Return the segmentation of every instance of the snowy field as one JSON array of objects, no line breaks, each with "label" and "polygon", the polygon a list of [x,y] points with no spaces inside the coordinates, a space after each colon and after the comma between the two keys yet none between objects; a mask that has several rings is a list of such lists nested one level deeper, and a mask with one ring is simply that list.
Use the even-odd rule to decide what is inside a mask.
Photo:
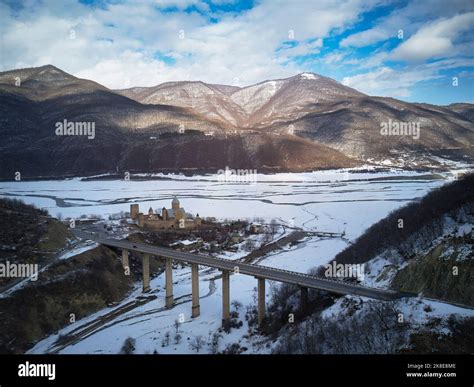
[{"label": "snowy field", "polygon": [[[349,173],[345,171],[327,171],[321,172],[294,174],[259,175],[256,184],[223,183],[213,175],[188,177],[175,175],[161,180],[125,180],[82,181],[78,179],[59,181],[13,182],[0,183],[0,196],[14,197],[46,209],[54,216],[77,217],[84,215],[99,215],[103,217],[129,210],[130,203],[139,203],[143,213],[151,206],[155,208],[169,207],[171,199],[176,195],[187,212],[220,219],[262,219],[266,222],[276,219],[282,224],[310,231],[345,232],[346,240],[340,238],[328,239],[309,237],[294,247],[271,253],[258,263],[264,265],[302,272],[326,263],[371,225],[399,207],[423,196],[431,190],[444,184],[453,177],[447,173],[443,179],[421,178],[422,174],[396,171],[379,173]],[[164,274],[151,280],[152,292],[157,298],[112,320],[80,341],[61,350],[60,353],[118,353],[125,339],[130,336],[136,340],[136,353],[194,353],[189,344],[199,334],[206,340],[220,327],[222,296],[219,272],[202,267],[200,273],[201,316],[191,320],[190,283],[190,268],[178,266],[174,271],[174,295],[178,304],[168,311],[164,307]],[[245,317],[245,306],[255,304],[256,279],[243,275],[232,275],[231,280],[231,300],[239,301],[243,306],[239,308],[239,319],[245,322],[243,327],[223,336],[218,347],[222,351],[228,343],[238,342],[249,349],[244,353],[264,353],[270,350],[242,337],[248,332]],[[113,310],[119,305],[99,312],[73,324],[59,333],[40,342],[32,349],[31,353],[43,353],[55,350],[51,346],[60,334],[64,334]],[[172,340],[175,334],[174,321],[182,319],[179,329],[182,340],[178,345]],[[121,305],[134,300],[141,294],[140,283]],[[170,345],[161,346],[167,331],[171,336]],[[267,298],[270,298],[274,283],[267,281]],[[201,352],[208,352],[206,345]]]}]

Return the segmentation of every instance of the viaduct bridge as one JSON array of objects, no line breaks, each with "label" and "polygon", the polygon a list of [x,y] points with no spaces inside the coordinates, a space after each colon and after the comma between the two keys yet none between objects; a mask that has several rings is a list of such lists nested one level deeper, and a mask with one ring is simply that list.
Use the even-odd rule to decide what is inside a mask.
[{"label": "viaduct bridge", "polygon": [[222,273],[222,323],[226,324],[230,319],[230,272],[253,276],[258,280],[258,322],[261,323],[265,316],[265,280],[271,280],[299,286],[301,291],[301,302],[304,306],[308,300],[308,289],[313,288],[343,295],[349,294],[387,301],[394,300],[406,296],[397,291],[371,288],[296,272],[279,269],[253,264],[243,263],[174,250],[169,248],[159,247],[144,243],[139,243],[122,240],[117,240],[96,236],[87,235],[87,239],[91,239],[103,245],[120,249],[122,250],[122,267],[129,267],[129,252],[134,251],[142,254],[142,268],[143,291],[146,292],[150,290],[150,270],[149,266],[150,256],[155,256],[165,261],[165,301],[166,307],[171,308],[174,302],[173,289],[173,279],[172,264],[173,260],[191,265],[192,281],[192,318],[200,316],[199,291],[199,276],[198,271],[199,265],[219,269]]}]

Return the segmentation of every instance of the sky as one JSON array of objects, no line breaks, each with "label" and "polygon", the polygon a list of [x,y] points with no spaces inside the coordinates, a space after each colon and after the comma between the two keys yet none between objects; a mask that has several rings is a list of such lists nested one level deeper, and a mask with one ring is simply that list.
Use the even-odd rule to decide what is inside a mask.
[{"label": "sky", "polygon": [[418,1],[378,0],[136,0],[0,0],[0,71],[51,64],[76,76],[93,80],[113,89],[156,85],[167,81],[198,80],[211,83],[245,86],[271,79],[285,78],[304,72],[312,72],[333,78],[342,83],[370,95],[392,97],[411,102],[423,102],[444,105],[455,102],[474,102],[474,0],[422,0]]}]

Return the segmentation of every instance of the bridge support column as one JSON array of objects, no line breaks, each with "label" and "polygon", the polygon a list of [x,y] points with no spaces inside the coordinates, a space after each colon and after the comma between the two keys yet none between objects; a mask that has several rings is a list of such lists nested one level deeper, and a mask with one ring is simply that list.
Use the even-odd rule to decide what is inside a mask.
[{"label": "bridge support column", "polygon": [[174,300],[173,294],[172,265],[172,259],[170,258],[165,258],[165,277],[166,299],[166,306],[167,308],[171,308],[173,304]]},{"label": "bridge support column", "polygon": [[257,278],[258,280],[258,323],[260,326],[265,316],[265,278]]},{"label": "bridge support column", "polygon": [[199,278],[198,265],[196,264],[191,264],[192,274],[192,317],[194,318],[199,316],[200,315],[199,294]]},{"label": "bridge support column", "polygon": [[230,320],[230,274],[228,270],[222,270],[222,305],[223,309],[222,314],[222,326],[226,326],[226,324],[228,324]]},{"label": "bridge support column", "polygon": [[129,251],[125,249],[123,250],[122,251],[122,265],[124,269],[128,267],[129,267]]},{"label": "bridge support column", "polygon": [[301,287],[300,289],[301,293],[300,297],[300,307],[301,309],[305,309],[307,307],[308,303],[308,288],[304,287]]},{"label": "bridge support column", "polygon": [[150,289],[150,265],[149,267],[150,256],[148,253],[144,253],[142,259],[142,268],[143,288],[143,292],[148,292]]}]

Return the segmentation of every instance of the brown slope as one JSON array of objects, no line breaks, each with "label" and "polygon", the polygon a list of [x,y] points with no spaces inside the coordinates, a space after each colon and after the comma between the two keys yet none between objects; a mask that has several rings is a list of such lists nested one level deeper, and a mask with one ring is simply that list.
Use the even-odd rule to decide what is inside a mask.
[{"label": "brown slope", "polygon": [[228,168],[256,169],[261,172],[282,171],[304,171],[318,169],[349,167],[359,165],[359,163],[330,148],[310,141],[295,137],[279,136],[271,136],[256,134],[252,135],[217,137],[194,136],[194,138],[181,136],[170,139],[166,142],[145,143],[129,146],[122,161],[131,171],[155,171],[204,170],[215,173],[220,169]]},{"label": "brown slope", "polygon": [[[52,66],[34,69],[14,70],[0,74],[0,132],[3,138],[0,155],[2,177],[11,177],[15,171],[21,170],[29,176],[103,173],[135,167],[145,172],[160,168],[220,168],[242,164],[254,168],[301,170],[351,165],[355,163],[334,149],[352,157],[391,157],[392,152],[416,151],[421,153],[443,149],[459,149],[462,156],[472,150],[473,124],[469,117],[473,105],[459,104],[443,107],[424,104],[411,104],[393,99],[365,96],[330,79],[312,74],[304,74],[283,80],[269,81],[242,89],[220,85],[208,85],[201,82],[172,82],[152,88],[128,89],[138,99],[169,97],[166,105],[143,104],[112,91],[96,83],[74,77]],[[93,141],[76,137],[58,137],[54,135],[54,123],[64,119],[71,121],[90,121],[96,124],[96,137]],[[380,123],[389,119],[400,121],[422,121],[422,131],[419,141],[409,137],[380,137]],[[187,129],[214,133],[214,137],[194,136],[162,136],[179,130],[181,124]],[[184,105],[195,104],[195,110],[172,105],[176,98]],[[254,124],[244,128],[229,122],[250,122]],[[254,134],[235,136],[235,128]],[[18,88],[12,82],[17,76],[23,81]],[[291,124],[295,134],[287,136]],[[155,155],[158,149],[166,158]]]},{"label": "brown slope", "polygon": [[340,83],[330,78],[311,73],[303,73],[290,78],[267,81],[244,88],[232,94],[232,100],[244,108],[248,115],[245,125],[247,127],[264,127],[279,121],[285,121],[297,119],[308,105],[356,97],[364,96],[365,95]]},{"label": "brown slope", "polygon": [[[93,82],[76,78],[56,69],[52,65],[40,68],[16,70],[0,74],[0,134],[2,138],[0,145],[0,177],[11,179],[16,171],[21,172],[23,177],[42,176],[56,176],[101,173],[115,171],[120,164],[122,153],[128,142],[154,141],[149,137],[156,137],[165,132],[177,132],[183,124],[185,130],[213,131],[217,133],[223,130],[219,125],[192,114],[184,109],[172,106],[144,105],[113,92]],[[90,140],[83,136],[55,136],[55,124],[64,120],[75,122],[93,122],[95,126],[95,138]],[[20,86],[12,86],[11,80],[21,76],[22,82]]]},{"label": "brown slope", "polygon": [[183,107],[209,120],[216,121],[226,125],[239,126],[245,120],[245,112],[230,98],[229,93],[237,89],[230,86],[216,85],[211,85],[200,82],[183,81],[185,82],[169,82],[153,87],[143,87],[120,90],[115,91],[120,94],[144,104],[158,104]]},{"label": "brown slope", "polygon": [[[0,132],[4,140],[0,145],[1,178],[11,179],[16,171],[20,171],[23,177],[87,175],[128,170],[147,172],[170,168],[206,168],[245,167],[288,170],[301,170],[354,165],[353,161],[345,157],[338,152],[302,139],[273,138],[268,136],[227,136],[229,129],[180,107],[159,105],[144,105],[89,81],[73,77],[50,66],[45,68],[20,70],[0,74],[0,128]],[[55,136],[55,123],[64,120],[94,122],[96,130],[95,138],[91,141],[84,136]],[[11,77],[20,76],[23,80],[20,87],[11,86]],[[186,130],[185,135],[178,135],[181,124]],[[204,136],[202,132],[214,132],[213,137]]]},{"label": "brown slope", "polygon": [[474,122],[474,104],[464,103],[454,103],[444,107],[447,110],[458,113],[460,115],[466,119],[472,122]]},{"label": "brown slope", "polygon": [[76,94],[80,91],[84,93],[109,90],[107,88],[93,81],[77,78],[51,65],[47,65],[35,68],[28,68],[8,71],[0,73],[0,88],[5,91],[14,94],[20,94],[36,101],[43,101],[48,99],[70,94]]},{"label": "brown slope", "polygon": [[237,128],[252,128],[263,127],[277,121],[299,118],[299,110],[303,109],[308,104],[323,101],[330,101],[341,98],[356,97],[365,95],[334,80],[312,73],[304,73],[290,78],[267,81],[241,88],[233,86],[207,84],[203,82],[169,82],[153,87],[140,87],[116,91],[121,94],[145,104],[163,104],[188,108],[206,118],[235,126]]},{"label": "brown slope", "polygon": [[[203,117],[217,117],[214,113],[210,113],[215,106],[225,106],[225,115],[221,115],[217,119],[243,129],[273,133],[288,133],[293,130],[297,135],[337,149],[352,157],[365,158],[391,158],[405,152],[430,153],[455,151],[461,159],[472,156],[474,104],[454,104],[447,106],[438,106],[427,104],[411,104],[391,98],[370,97],[326,77],[310,73],[304,73],[290,78],[267,81],[228,92],[218,104],[203,93],[201,98],[197,92],[194,97],[186,100],[175,88],[182,83],[171,83],[163,85],[166,89],[173,89],[176,97],[168,96],[167,104],[181,104],[190,107],[192,102]],[[380,136],[380,124],[389,120],[401,122],[420,122],[421,129],[420,138],[415,140],[412,136]],[[209,85],[197,82],[203,88],[215,90]],[[228,95],[234,105],[224,102]],[[153,94],[162,89],[158,85]],[[153,98],[147,101],[153,103]]]},{"label": "brown slope", "polygon": [[[293,125],[295,134],[306,138],[313,139],[353,157],[367,158],[372,157],[389,157],[391,151],[416,151],[427,152],[442,149],[459,148],[470,154],[474,140],[474,124],[462,115],[448,109],[431,105],[420,105],[408,103],[389,98],[373,97],[363,97],[315,104],[307,107],[304,116],[294,121],[277,124],[270,128],[278,132],[287,132],[290,125]],[[388,122],[388,120],[403,122],[420,122],[420,136],[418,140],[410,136],[382,136],[380,132],[382,122]]]}]

